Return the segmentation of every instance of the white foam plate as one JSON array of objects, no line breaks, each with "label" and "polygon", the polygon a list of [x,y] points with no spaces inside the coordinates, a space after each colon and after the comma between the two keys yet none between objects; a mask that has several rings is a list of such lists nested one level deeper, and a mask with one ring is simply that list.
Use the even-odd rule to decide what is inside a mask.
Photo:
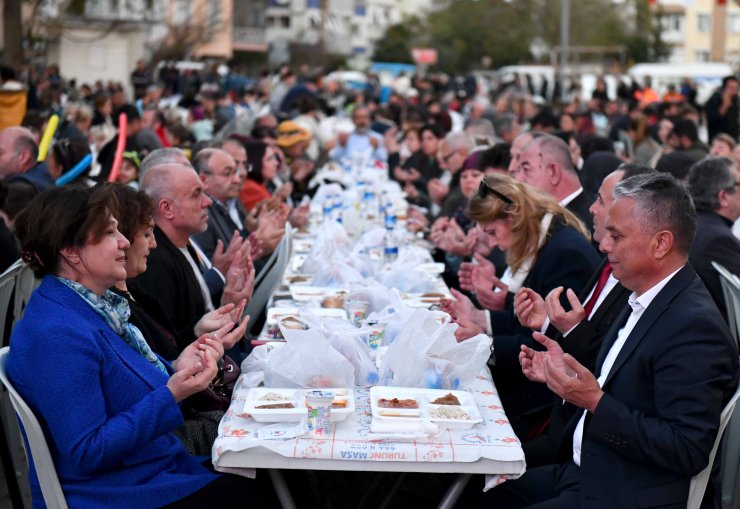
[{"label": "white foam plate", "polygon": [[[299,421],[307,416],[307,407],[305,401],[305,392],[313,389],[289,389],[260,387],[249,389],[244,405],[244,412],[249,414],[258,422],[295,422]],[[324,389],[335,393],[335,401],[346,401],[346,407],[333,407],[331,413],[331,422],[341,422],[354,412],[355,408],[354,394],[353,389],[337,388]],[[284,401],[266,401],[262,399],[268,393],[275,393],[285,398],[284,403],[292,403],[295,408],[279,409],[260,409],[255,407],[263,405],[283,402]]]},{"label": "white foam plate", "polygon": [[[442,427],[468,429],[483,421],[473,395],[465,391],[376,386],[370,389],[371,409],[373,418],[409,421],[410,420],[428,420]],[[446,419],[435,416],[435,411],[443,405],[435,405],[433,401],[450,393],[457,397],[461,404],[453,407],[459,408],[467,414],[468,419]],[[378,400],[383,398],[388,399],[416,399],[419,408],[411,409],[382,408],[378,404]]]}]

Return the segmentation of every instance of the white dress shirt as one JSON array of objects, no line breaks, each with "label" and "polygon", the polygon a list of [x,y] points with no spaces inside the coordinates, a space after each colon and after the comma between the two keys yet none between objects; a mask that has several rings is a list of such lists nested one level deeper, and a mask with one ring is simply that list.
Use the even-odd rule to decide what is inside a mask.
[{"label": "white dress shirt", "polygon": [[583,187],[579,187],[577,190],[572,193],[561,200],[560,203],[561,206],[565,207],[583,192]]},{"label": "white dress shirt", "polygon": [[[617,337],[606,356],[601,368],[601,372],[597,380],[601,388],[610,373],[615,361],[629,336],[644,312],[658,294],[664,287],[680,269],[679,268],[648,290],[643,293],[639,296],[634,292],[628,297],[628,303],[633,310],[623,328],[619,330]],[[576,465],[580,466],[582,444],[586,412],[584,411],[578,423],[573,436],[573,460]]]}]

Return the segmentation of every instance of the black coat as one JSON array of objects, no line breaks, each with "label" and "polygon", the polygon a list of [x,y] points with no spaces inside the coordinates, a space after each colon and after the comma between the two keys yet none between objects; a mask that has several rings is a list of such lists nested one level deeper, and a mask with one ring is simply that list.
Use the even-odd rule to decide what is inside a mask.
[{"label": "black coat", "polygon": [[[492,311],[491,322],[494,340],[495,367],[492,368],[492,373],[507,414],[514,416],[539,408],[549,407],[552,395],[545,386],[531,382],[525,378],[521,371],[518,357],[522,344],[535,348],[540,348],[539,343],[535,344],[531,330],[521,325],[513,312],[513,305],[502,311]],[[549,237],[538,253],[537,258],[522,286],[527,287],[544,296],[557,287],[571,288],[577,295],[581,292],[600,263],[600,258],[588,241],[575,229],[554,221],[548,234]]]},{"label": "black coat", "polygon": [[148,258],[147,269],[144,273],[128,281],[128,285],[135,291],[146,292],[157,300],[164,311],[168,321],[174,328],[177,335],[179,351],[182,350],[195,339],[194,326],[206,311],[206,307],[201,288],[190,264],[183,253],[171,242],[160,228],[155,226],[154,231],[157,247],[150,254]]},{"label": "black coat", "polygon": [[[592,317],[582,321],[564,337],[551,326],[547,332],[548,336],[558,341],[565,352],[571,354],[582,364],[593,371],[598,353],[605,334],[626,306],[630,292],[618,282],[596,309]],[[577,410],[575,406],[564,402],[559,396],[554,397],[547,427],[540,436],[523,443],[527,465],[531,467],[555,463],[558,449],[563,439],[564,429]],[[602,264],[594,273],[591,279],[579,296],[579,301],[584,302],[596,285],[606,260]]]},{"label": "black coat", "polygon": [[[691,478],[705,468],[718,430],[720,413],[733,394],[738,382],[738,352],[735,342],[706,289],[692,267],[687,264],[673,276],[644,312],[624,344],[602,386],[604,393],[593,414],[588,415],[585,422],[581,453],[580,507],[584,509],[636,507],[656,507],[685,508]],[[605,358],[631,310],[627,308],[606,334],[597,360],[595,374],[599,376]],[[583,410],[579,410],[569,424],[562,452],[565,459],[572,457],[572,435]]]},{"label": "black coat", "polygon": [[711,264],[712,260],[717,262],[735,275],[740,275],[740,242],[732,232],[732,222],[711,211],[699,211],[697,229],[691,248],[689,256],[689,261],[703,281],[725,320],[727,319],[727,314],[725,301],[721,286],[719,275]]}]

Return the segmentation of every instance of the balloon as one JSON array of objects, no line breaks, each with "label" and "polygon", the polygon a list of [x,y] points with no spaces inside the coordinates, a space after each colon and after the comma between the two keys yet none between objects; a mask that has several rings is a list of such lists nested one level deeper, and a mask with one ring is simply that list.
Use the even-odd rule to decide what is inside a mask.
[{"label": "balloon", "polygon": [[59,121],[59,116],[55,114],[50,117],[45,131],[39,145],[39,151],[37,161],[40,162],[45,161],[48,151],[49,147],[58,125]]},{"label": "balloon", "polygon": [[67,172],[65,173],[56,180],[56,185],[59,186],[67,184],[73,180],[87,169],[90,165],[92,161],[92,154],[88,154],[81,159],[78,163]]},{"label": "balloon", "polygon": [[122,112],[119,116],[119,129],[117,145],[114,160],[108,179],[109,182],[115,182],[121,166],[126,145],[127,135],[127,116]]}]

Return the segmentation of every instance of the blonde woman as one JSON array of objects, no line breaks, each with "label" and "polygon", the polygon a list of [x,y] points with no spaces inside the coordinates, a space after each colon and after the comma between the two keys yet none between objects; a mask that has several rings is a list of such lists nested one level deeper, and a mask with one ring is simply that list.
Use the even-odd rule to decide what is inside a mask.
[{"label": "blonde woman", "polygon": [[[522,343],[535,348],[531,330],[520,325],[513,311],[513,296],[524,285],[544,296],[557,287],[571,288],[578,295],[600,262],[599,256],[590,243],[590,234],[577,217],[558,203],[555,199],[528,185],[501,174],[493,174],[483,178],[477,193],[469,202],[467,215],[477,223],[483,239],[491,247],[497,246],[507,253],[508,270],[499,278],[495,276],[492,266],[486,265],[463,269],[459,275],[463,285],[471,279],[489,282],[485,288],[478,284],[477,299],[489,309],[477,309],[467,297],[455,291],[456,300],[443,302],[443,306],[461,326],[457,333],[459,341],[484,331],[493,337],[492,372],[507,413],[511,417],[549,405],[552,397],[544,387],[528,382],[521,373],[518,358]],[[569,309],[565,299],[562,304]]]}]

